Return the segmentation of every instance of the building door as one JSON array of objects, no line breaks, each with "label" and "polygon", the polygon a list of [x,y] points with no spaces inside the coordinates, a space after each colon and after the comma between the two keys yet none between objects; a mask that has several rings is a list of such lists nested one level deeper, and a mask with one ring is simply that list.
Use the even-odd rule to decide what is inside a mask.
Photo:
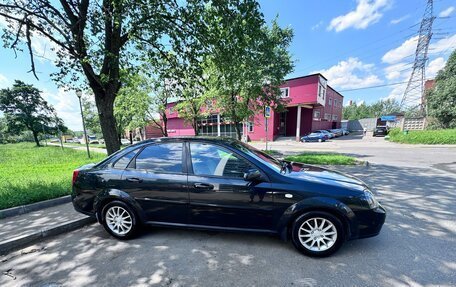
[{"label": "building door", "polygon": [[286,124],[287,112],[281,112],[279,116],[279,136],[286,136]]},{"label": "building door", "polygon": [[337,127],[337,122],[332,122],[332,129],[336,129]]}]

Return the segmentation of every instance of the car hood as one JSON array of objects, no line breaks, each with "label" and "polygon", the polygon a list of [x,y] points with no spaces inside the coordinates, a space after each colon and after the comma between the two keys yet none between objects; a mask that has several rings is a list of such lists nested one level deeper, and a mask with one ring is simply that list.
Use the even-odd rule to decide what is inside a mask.
[{"label": "car hood", "polygon": [[344,173],[316,166],[299,163],[292,163],[292,168],[290,172],[286,174],[286,176],[300,180],[304,180],[309,181],[326,184],[336,185],[353,188],[361,190],[368,188],[368,187],[364,182],[357,178]]}]

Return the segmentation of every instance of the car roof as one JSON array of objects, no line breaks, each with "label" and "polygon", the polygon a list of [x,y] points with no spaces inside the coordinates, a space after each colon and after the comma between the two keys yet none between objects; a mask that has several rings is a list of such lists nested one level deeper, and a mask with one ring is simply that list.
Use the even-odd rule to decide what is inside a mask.
[{"label": "car roof", "polygon": [[181,141],[185,140],[186,141],[204,141],[218,143],[231,144],[240,142],[238,140],[228,137],[221,137],[199,136],[177,136],[175,137],[164,137],[149,139],[140,142],[140,144],[151,143],[168,142]]}]

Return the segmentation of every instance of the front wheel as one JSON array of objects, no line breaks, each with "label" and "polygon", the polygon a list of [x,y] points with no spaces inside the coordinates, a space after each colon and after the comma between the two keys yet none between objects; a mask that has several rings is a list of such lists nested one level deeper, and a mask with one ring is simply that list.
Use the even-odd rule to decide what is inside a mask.
[{"label": "front wheel", "polygon": [[106,231],[107,231],[113,236],[119,239],[129,239],[134,237],[137,233],[139,228],[139,224],[136,217],[135,213],[128,205],[123,202],[119,201],[112,201],[105,206],[102,211],[103,219],[102,223]]},{"label": "front wheel", "polygon": [[293,224],[292,229],[292,240],[295,247],[301,252],[307,255],[317,257],[323,257],[331,255],[339,249],[345,240],[345,235],[343,226],[339,219],[331,214],[326,212],[307,212],[296,219]]}]

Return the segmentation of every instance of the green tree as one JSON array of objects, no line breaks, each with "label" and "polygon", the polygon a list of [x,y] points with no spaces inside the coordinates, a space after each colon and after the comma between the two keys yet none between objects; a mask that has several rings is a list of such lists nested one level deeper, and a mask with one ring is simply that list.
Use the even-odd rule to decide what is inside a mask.
[{"label": "green tree", "polygon": [[26,84],[22,81],[16,80],[12,88],[8,88],[0,90],[0,109],[5,115],[8,128],[8,132],[17,135],[25,130],[29,130],[33,135],[34,140],[37,146],[40,146],[38,135],[44,131],[48,133],[55,134],[58,129],[63,132],[66,130],[61,119],[56,116],[55,111],[41,96],[39,90],[31,85]]},{"label": "green tree", "polygon": [[[272,106],[279,111],[284,106],[278,86],[282,84],[286,75],[292,71],[293,63],[287,50],[293,36],[292,30],[288,28],[283,29],[279,27],[275,19],[271,27],[267,27],[257,2],[253,0],[244,0],[237,6],[232,5],[239,1],[225,1],[225,6],[209,7],[206,14],[208,25],[208,36],[214,39],[212,49],[205,62],[205,74],[208,78],[207,82],[209,91],[206,95],[216,98],[216,104],[222,114],[234,124],[238,140],[242,137],[238,124],[248,119],[253,115],[263,110],[264,106]],[[222,41],[215,41],[219,38],[226,39]],[[227,8],[234,6],[234,10]]]},{"label": "green tree", "polygon": [[[5,0],[0,3],[0,17],[4,18],[8,24],[3,35],[4,46],[19,51],[24,47],[30,56],[31,70],[36,77],[34,60],[33,43],[44,37],[55,47],[58,71],[52,76],[59,84],[76,89],[80,89],[79,85],[88,85],[93,93],[108,154],[112,153],[120,148],[114,114],[114,103],[121,87],[121,69],[133,70],[144,61],[154,64],[160,59],[166,57],[168,51],[172,50],[181,58],[180,65],[189,65],[198,59],[198,55],[205,50],[204,24],[201,16],[207,0],[176,1],[172,0],[147,1],[141,0],[108,0],[100,1],[82,0],[78,1],[70,0],[51,1],[47,0],[31,0],[27,1]],[[217,0],[210,5],[219,5]]]},{"label": "green tree", "polygon": [[86,127],[88,134],[94,134],[98,137],[102,135],[102,132],[99,118],[97,110],[92,97],[90,96],[84,96],[82,99],[82,106],[84,115],[84,119]]},{"label": "green tree", "polygon": [[426,101],[429,116],[433,117],[438,122],[436,126],[443,128],[456,128],[456,49],[450,56],[445,66],[438,74],[436,78],[435,87],[428,93]]},{"label": "green tree", "polygon": [[350,120],[360,119],[365,118],[377,118],[383,115],[388,115],[388,114],[400,112],[400,103],[394,99],[387,99],[385,100],[381,100],[368,105],[364,103],[358,104],[355,102],[347,106],[343,106],[343,119]]},{"label": "green tree", "polygon": [[114,113],[117,125],[117,129],[119,132],[119,138],[121,133],[126,130],[131,131],[137,128],[144,128],[149,123],[150,111],[152,103],[152,99],[150,95],[152,89],[149,80],[146,76],[139,73],[134,73],[125,75],[125,85],[120,90],[114,105]]}]

